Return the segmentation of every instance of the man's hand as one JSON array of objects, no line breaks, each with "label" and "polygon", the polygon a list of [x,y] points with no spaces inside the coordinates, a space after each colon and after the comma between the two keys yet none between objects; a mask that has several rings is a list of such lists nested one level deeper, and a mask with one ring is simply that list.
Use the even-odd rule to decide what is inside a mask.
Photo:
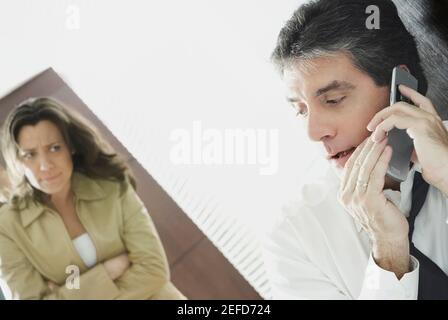
[{"label": "man's hand", "polygon": [[405,217],[395,205],[385,197],[383,191],[387,169],[393,151],[387,145],[387,138],[378,143],[373,142],[369,137],[362,144],[358,146],[345,165],[342,181],[339,192],[339,200],[353,218],[359,222],[368,235],[372,243],[372,249],[373,257],[378,265],[386,270],[394,272],[399,280],[406,273],[410,271],[410,263],[408,234],[409,226]]},{"label": "man's hand", "polygon": [[403,85],[399,85],[399,89],[401,93],[412,101],[416,106],[403,102],[399,102],[382,110],[375,115],[367,126],[368,130],[373,131],[372,135],[372,139],[377,142],[382,140],[386,136],[387,132],[395,127],[399,129],[405,129],[408,135],[413,139],[414,147],[412,158],[413,162],[421,164],[422,170],[422,175],[426,182],[441,190],[448,197],[448,133],[430,100],[416,91]]},{"label": "man's hand", "polygon": [[104,262],[103,264],[105,268],[112,280],[114,280],[118,278],[128,269],[130,265],[130,261],[127,253],[123,253]]}]

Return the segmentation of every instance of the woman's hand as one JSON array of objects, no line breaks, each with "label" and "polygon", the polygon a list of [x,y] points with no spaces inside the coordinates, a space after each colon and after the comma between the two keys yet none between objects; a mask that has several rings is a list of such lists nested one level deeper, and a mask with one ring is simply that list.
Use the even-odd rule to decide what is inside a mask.
[{"label": "woman's hand", "polygon": [[[108,274],[112,280],[114,280],[118,278],[128,269],[130,265],[130,261],[127,253],[124,253],[105,261],[103,264]],[[56,290],[59,286],[55,283],[51,281],[47,281],[47,285],[51,291],[52,291]]]},{"label": "woman's hand", "polygon": [[127,253],[123,253],[104,262],[103,264],[105,268],[112,280],[114,280],[118,278],[128,269],[130,265],[130,261]]},{"label": "woman's hand", "polygon": [[52,292],[56,290],[59,286],[55,283],[51,281],[47,281],[47,285]]},{"label": "woman's hand", "polygon": [[346,210],[355,220],[359,222],[368,235],[372,243],[372,249],[373,257],[378,265],[384,269],[394,272],[399,279],[409,271],[410,264],[408,232],[409,226],[406,218],[394,204],[386,198],[383,192],[387,170],[392,153],[391,147],[387,145],[387,138],[378,143],[373,142],[369,137],[362,144],[358,146],[345,165],[344,172],[339,192],[339,200]]},{"label": "woman's hand", "polygon": [[399,85],[399,89],[401,93],[412,101],[416,106],[403,102],[399,102],[382,110],[375,115],[367,126],[368,130],[373,131],[372,138],[375,141],[380,141],[386,136],[387,132],[395,127],[399,129],[405,129],[408,135],[413,139],[414,147],[412,158],[413,162],[419,163],[422,168],[422,175],[426,182],[441,190],[446,195],[448,195],[448,133],[440,118],[430,100],[416,91],[403,85]]}]

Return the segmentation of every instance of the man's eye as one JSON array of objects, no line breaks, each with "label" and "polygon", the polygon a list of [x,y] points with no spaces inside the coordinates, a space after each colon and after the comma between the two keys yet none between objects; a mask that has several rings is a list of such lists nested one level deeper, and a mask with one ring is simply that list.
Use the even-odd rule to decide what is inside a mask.
[{"label": "man's eye", "polygon": [[326,101],[326,103],[331,104],[335,104],[339,103],[345,99],[346,98],[344,95],[343,97],[336,99],[331,99]]},{"label": "man's eye", "polygon": [[297,110],[296,115],[296,117],[303,116],[301,117],[305,117],[307,115],[307,111],[305,110]]},{"label": "man's eye", "polygon": [[296,113],[296,117],[302,116],[306,116],[307,114],[307,108],[302,104],[298,104],[294,102],[295,103],[291,103],[292,108],[293,108]]}]

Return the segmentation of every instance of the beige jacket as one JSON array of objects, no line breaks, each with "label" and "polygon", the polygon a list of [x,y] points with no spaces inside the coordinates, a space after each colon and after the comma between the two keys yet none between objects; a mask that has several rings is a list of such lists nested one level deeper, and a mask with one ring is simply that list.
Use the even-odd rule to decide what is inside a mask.
[{"label": "beige jacket", "polygon": [[[132,187],[126,182],[126,192],[120,183],[104,180],[95,180],[74,171],[72,178],[72,186],[75,196],[76,209],[80,220],[89,235],[96,249],[97,264],[90,269],[84,264],[75,248],[62,220],[58,213],[48,207],[38,204],[31,204],[21,211],[15,211],[7,204],[0,209],[0,277],[3,291],[6,298],[15,299],[181,299],[185,297],[170,283],[168,263],[160,240],[154,225],[143,204]],[[122,276],[114,281],[110,278],[101,262],[120,254],[127,250],[131,265]],[[77,266],[80,272],[79,288],[73,288],[73,270]],[[60,286],[52,291],[47,284],[48,280]]]}]

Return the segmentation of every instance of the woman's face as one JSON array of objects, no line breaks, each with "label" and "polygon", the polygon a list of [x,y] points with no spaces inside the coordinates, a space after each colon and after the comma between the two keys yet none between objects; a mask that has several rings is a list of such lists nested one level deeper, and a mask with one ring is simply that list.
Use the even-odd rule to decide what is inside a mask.
[{"label": "woman's face", "polygon": [[70,191],[71,176],[73,171],[73,165],[71,153],[59,129],[53,122],[47,120],[43,120],[34,125],[25,125],[20,130],[17,139],[20,148],[19,155],[26,177],[33,187],[45,193],[53,196]]}]

